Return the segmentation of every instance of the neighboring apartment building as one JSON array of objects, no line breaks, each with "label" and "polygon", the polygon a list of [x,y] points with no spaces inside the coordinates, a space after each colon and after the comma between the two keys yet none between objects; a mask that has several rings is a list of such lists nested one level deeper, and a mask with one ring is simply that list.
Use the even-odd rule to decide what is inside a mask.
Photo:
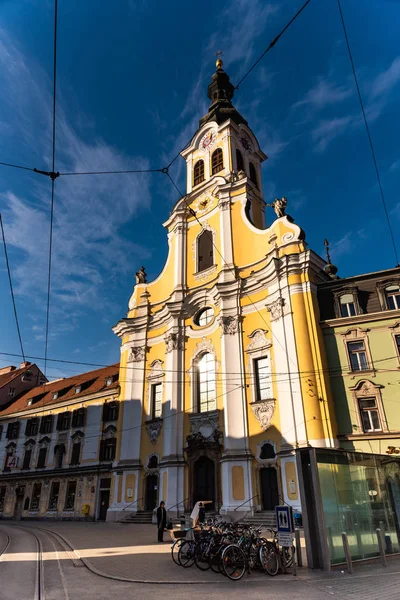
[{"label": "neighboring apartment building", "polygon": [[322,332],[324,337],[337,423],[339,450],[331,452],[317,452],[314,460],[320,484],[315,487],[316,506],[322,501],[323,512],[319,520],[324,531],[320,538],[320,545],[323,550],[323,564],[344,562],[344,555],[341,534],[346,530],[353,559],[364,559],[379,555],[376,527],[384,527],[386,552],[400,552],[400,411],[400,267],[341,279],[336,277],[336,267],[328,263],[326,271],[333,279],[318,285],[318,294]]},{"label": "neighboring apartment building", "polygon": [[318,295],[322,329],[325,341],[331,384],[335,402],[340,446],[347,450],[354,450],[379,454],[389,454],[400,445],[400,266],[393,269],[334,280],[318,285]]},{"label": "neighboring apartment building", "polygon": [[37,366],[27,361],[21,363],[19,368],[11,365],[4,367],[0,369],[0,408],[12,403],[22,394],[33,387],[40,385],[48,381],[46,378]]},{"label": "neighboring apartment building", "polygon": [[0,459],[2,466],[0,477],[0,518],[105,519],[110,497],[112,462],[115,456],[118,413],[119,364],[48,383],[33,388],[18,397],[13,404],[0,411]]}]

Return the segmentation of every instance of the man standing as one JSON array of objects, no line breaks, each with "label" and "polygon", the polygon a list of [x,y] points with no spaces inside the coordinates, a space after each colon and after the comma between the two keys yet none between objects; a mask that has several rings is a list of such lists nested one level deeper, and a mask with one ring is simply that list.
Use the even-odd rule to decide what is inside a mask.
[{"label": "man standing", "polygon": [[164,530],[166,526],[167,520],[167,515],[165,507],[165,502],[161,501],[159,506],[157,509],[157,516],[158,538],[158,542],[163,542],[163,536]]}]

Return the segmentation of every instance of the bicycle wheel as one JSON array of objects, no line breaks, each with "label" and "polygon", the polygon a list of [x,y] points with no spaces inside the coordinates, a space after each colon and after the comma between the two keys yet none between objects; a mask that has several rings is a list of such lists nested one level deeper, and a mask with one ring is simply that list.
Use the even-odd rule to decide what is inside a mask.
[{"label": "bicycle wheel", "polygon": [[218,547],[213,549],[210,553],[209,556],[209,560],[210,566],[213,571],[217,573],[221,573],[222,571],[222,558],[221,558],[223,550],[224,550],[225,546],[221,546],[223,547]]},{"label": "bicycle wheel", "polygon": [[210,569],[210,564],[209,559],[207,554],[208,548],[208,543],[204,544],[201,543],[196,545],[196,548],[194,554],[194,560],[196,565],[200,570],[205,571]]},{"label": "bicycle wheel", "polygon": [[180,565],[185,568],[192,566],[194,562],[195,545],[194,541],[186,540],[180,547],[178,554],[178,560]]},{"label": "bicycle wheel", "polygon": [[234,545],[230,545],[225,548],[222,555],[222,560],[223,570],[225,575],[232,580],[238,580],[242,578],[245,572],[246,566],[246,560],[244,552],[239,547]]},{"label": "bicycle wheel", "polygon": [[274,576],[278,573],[279,567],[279,559],[275,547],[271,544],[263,544],[259,549],[259,560],[262,567],[270,576]]},{"label": "bicycle wheel", "polygon": [[176,564],[180,566],[179,559],[179,552],[180,548],[182,545],[186,540],[183,538],[178,538],[174,543],[172,546],[171,551],[171,555],[173,560]]}]

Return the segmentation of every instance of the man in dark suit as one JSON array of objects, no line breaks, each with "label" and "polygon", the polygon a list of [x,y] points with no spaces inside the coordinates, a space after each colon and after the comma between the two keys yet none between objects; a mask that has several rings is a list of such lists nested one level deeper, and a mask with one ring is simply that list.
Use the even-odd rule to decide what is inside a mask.
[{"label": "man in dark suit", "polygon": [[165,507],[165,502],[161,501],[159,506],[157,509],[157,516],[158,538],[158,542],[163,542],[163,536],[164,530],[166,526],[167,520],[167,515]]}]

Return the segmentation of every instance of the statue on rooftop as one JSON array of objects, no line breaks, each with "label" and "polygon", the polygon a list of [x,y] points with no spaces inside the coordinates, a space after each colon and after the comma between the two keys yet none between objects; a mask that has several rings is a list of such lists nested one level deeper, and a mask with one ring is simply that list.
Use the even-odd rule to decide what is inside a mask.
[{"label": "statue on rooftop", "polygon": [[276,198],[274,202],[270,204],[267,204],[267,206],[271,206],[274,210],[278,218],[280,218],[286,216],[286,212],[287,200],[285,197],[280,198],[282,199]]},{"label": "statue on rooftop", "polygon": [[136,272],[136,284],[140,284],[147,283],[147,275],[145,271],[145,268],[142,266],[138,272]]}]

